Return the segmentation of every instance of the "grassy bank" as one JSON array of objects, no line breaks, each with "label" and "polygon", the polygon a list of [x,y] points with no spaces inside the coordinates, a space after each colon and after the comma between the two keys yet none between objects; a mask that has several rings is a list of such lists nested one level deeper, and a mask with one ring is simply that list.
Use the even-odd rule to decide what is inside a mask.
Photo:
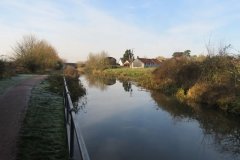
[{"label": "grassy bank", "polygon": [[137,84],[148,89],[159,90],[163,93],[175,96],[180,102],[192,105],[200,104],[203,106],[220,109],[230,113],[240,114],[240,86],[239,82],[240,76],[240,62],[239,58],[233,57],[226,55],[216,55],[216,56],[200,58],[196,57],[181,57],[169,59],[163,62],[161,66],[156,69],[152,68],[134,69],[128,68],[106,69],[102,71],[94,71],[91,73],[95,76],[104,77],[115,77],[120,80],[128,80],[137,82]]},{"label": "grassy bank", "polygon": [[51,86],[55,83],[52,83],[54,78],[44,81],[33,89],[25,119],[24,120],[20,135],[19,147],[19,151],[17,159],[22,160],[67,160],[68,156],[66,138],[66,133],[64,123],[64,114],[63,97],[56,93],[61,89],[61,85]]},{"label": "grassy bank", "polygon": [[153,89],[157,88],[157,83],[155,82],[154,75],[151,73],[156,69],[154,68],[138,68],[134,69],[130,68],[117,68],[115,69],[107,69],[103,71],[97,71],[93,72],[93,75],[103,77],[115,77],[120,80],[125,81],[132,81],[137,82],[137,84],[146,88]]}]

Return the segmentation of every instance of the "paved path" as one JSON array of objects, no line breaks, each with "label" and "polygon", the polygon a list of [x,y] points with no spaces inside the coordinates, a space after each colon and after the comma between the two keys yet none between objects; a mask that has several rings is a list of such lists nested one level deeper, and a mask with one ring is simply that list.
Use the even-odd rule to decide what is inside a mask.
[{"label": "paved path", "polygon": [[14,160],[16,159],[17,147],[17,142],[18,134],[20,129],[21,123],[24,117],[26,109],[28,105],[28,101],[31,93],[31,89],[37,84],[45,78],[47,76],[43,76],[39,75],[41,76],[34,76],[29,79],[25,80],[24,80],[14,87],[13,87],[8,90],[2,95],[0,95],[0,160]]}]

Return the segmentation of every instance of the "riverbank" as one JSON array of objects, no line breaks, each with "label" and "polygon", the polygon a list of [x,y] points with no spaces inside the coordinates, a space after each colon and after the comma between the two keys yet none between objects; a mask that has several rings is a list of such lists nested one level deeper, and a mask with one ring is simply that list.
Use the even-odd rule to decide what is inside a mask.
[{"label": "riverbank", "polygon": [[51,86],[52,82],[56,78],[52,77],[45,80],[40,84],[34,87],[34,89],[32,90],[28,108],[22,127],[20,134],[19,147],[19,151],[17,159],[22,160],[38,160],[42,159],[57,160],[68,160],[68,153],[66,139],[66,132],[64,122],[64,114],[63,97],[58,94],[59,90],[61,90],[61,86],[57,85]]},{"label": "riverbank", "polygon": [[[170,66],[168,69],[168,73],[161,73],[162,71],[158,69],[154,68],[144,68],[138,69],[126,68],[106,69],[102,71],[94,71],[93,76],[106,78],[107,77],[113,78],[114,77],[122,81],[134,81],[139,85],[148,89],[160,91],[165,94],[175,96],[181,103],[185,103],[191,106],[195,106],[196,104],[200,104],[207,107],[220,109],[228,112],[240,115],[240,99],[238,95],[237,88],[230,88],[226,85],[221,83],[222,84],[218,84],[208,83],[207,81],[197,80],[191,80],[195,78],[186,79],[193,74],[197,74],[194,70],[195,64],[187,63],[187,65],[182,65],[177,64],[178,68]],[[181,66],[185,71],[189,69],[193,70],[186,75],[183,73],[177,77],[181,79],[179,81],[169,78],[169,74],[164,77],[164,74],[168,74],[172,70],[176,72],[173,68],[181,70]],[[192,66],[186,66],[190,64]],[[175,78],[178,73],[176,73]],[[158,77],[161,76],[161,78]],[[183,78],[181,76],[184,76]]]},{"label": "riverbank", "polygon": [[112,78],[116,78],[120,80],[121,81],[133,81],[137,83],[136,84],[149,89],[155,89],[158,87],[156,82],[152,73],[156,68],[138,68],[134,69],[130,68],[116,68],[114,69],[106,69],[102,71],[95,71],[91,74],[94,76],[98,77]]},{"label": "riverbank", "polygon": [[238,159],[240,156],[238,139],[240,131],[239,116],[234,116],[217,110],[198,107],[193,108],[180,103],[173,97],[164,95],[154,90],[147,90],[142,87],[136,86],[135,83],[117,80],[113,78],[109,80],[92,77],[95,79],[88,79],[87,75],[80,78],[87,90],[87,94],[83,101],[85,104],[79,111],[77,115],[78,123],[84,136],[85,143],[92,160],[121,159],[135,159],[139,160],[154,159],[184,159],[189,159],[193,160],[197,159],[212,160],[227,160]]}]

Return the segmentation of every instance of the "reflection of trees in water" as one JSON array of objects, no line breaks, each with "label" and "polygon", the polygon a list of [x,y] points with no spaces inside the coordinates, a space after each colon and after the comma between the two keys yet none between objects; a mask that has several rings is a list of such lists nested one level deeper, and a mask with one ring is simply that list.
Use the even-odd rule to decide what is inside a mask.
[{"label": "reflection of trees in water", "polygon": [[123,87],[126,92],[132,92],[132,86],[131,82],[125,81],[123,81],[122,84]]},{"label": "reflection of trees in water", "polygon": [[74,107],[76,107],[78,103],[78,100],[82,97],[86,95],[86,90],[79,79],[77,78],[66,77],[66,79],[69,91],[70,91],[71,100],[72,100]]},{"label": "reflection of trees in water", "polygon": [[107,90],[108,86],[108,85],[112,85],[116,83],[116,78],[100,77],[99,77],[92,75],[89,74],[85,75],[85,77],[88,83],[89,87],[94,87],[98,88],[103,91],[106,90]]},{"label": "reflection of trees in water", "polygon": [[172,97],[168,97],[161,94],[155,91],[151,91],[151,95],[157,104],[157,108],[159,107],[163,110],[167,111],[176,121],[187,119],[192,120],[196,120],[199,122],[200,126],[203,130],[204,135],[203,139],[203,143],[209,145],[214,145],[217,150],[222,153],[227,153],[231,154],[233,159],[240,158],[240,130],[239,117],[233,116],[223,112],[205,108],[197,106],[191,107],[179,103]]},{"label": "reflection of trees in water", "polygon": [[75,111],[76,113],[82,111],[85,113],[87,112],[86,108],[87,102],[87,96],[86,95],[84,96],[79,98],[79,99],[76,105],[75,106],[76,111],[75,109]]}]

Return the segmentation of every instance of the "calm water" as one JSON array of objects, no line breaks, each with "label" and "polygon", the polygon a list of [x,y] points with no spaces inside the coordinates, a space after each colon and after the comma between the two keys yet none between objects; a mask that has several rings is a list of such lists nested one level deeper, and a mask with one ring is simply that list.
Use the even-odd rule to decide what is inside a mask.
[{"label": "calm water", "polygon": [[207,109],[202,109],[185,106],[178,103],[173,99],[156,92],[146,90],[136,86],[128,82],[123,83],[115,80],[106,80],[96,81],[96,79],[81,77],[81,80],[87,90],[87,95],[79,101],[78,122],[81,127],[84,139],[89,152],[91,160],[225,160],[240,159],[240,131],[239,118],[235,117],[231,117],[222,113]]}]

